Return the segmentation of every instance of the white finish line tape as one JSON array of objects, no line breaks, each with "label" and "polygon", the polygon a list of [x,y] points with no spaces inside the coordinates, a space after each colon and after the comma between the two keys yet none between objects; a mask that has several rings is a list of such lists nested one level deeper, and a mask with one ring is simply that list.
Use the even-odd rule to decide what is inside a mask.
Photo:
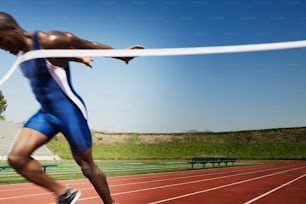
[{"label": "white finish line tape", "polygon": [[73,50],[61,49],[36,50],[30,51],[24,54],[18,56],[18,57],[12,66],[9,70],[0,81],[0,86],[12,75],[17,68],[19,64],[25,61],[37,58],[66,57],[82,57],[86,56],[91,57],[128,57],[151,56],[164,56],[187,55],[193,55],[216,54],[236,53],[245,52],[249,52],[264,51],[275,50],[288,49],[301,48],[306,47],[306,40],[302,40],[298,41],[279,42],[271,43],[251,44],[239,45],[217,46],[200,47],[180,48],[145,49],[113,49],[109,50],[85,49],[77,49]]}]

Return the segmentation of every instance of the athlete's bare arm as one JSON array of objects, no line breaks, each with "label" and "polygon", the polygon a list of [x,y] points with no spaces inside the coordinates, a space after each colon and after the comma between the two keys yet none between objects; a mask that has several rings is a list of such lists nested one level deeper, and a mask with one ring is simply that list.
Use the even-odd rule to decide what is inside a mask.
[{"label": "athlete's bare arm", "polygon": [[[39,33],[40,43],[42,48],[45,49],[115,49],[107,45],[101,43],[89,41],[78,37],[70,32],[51,31],[49,32],[43,32]],[[61,59],[62,63],[64,62],[62,61],[72,61],[79,62],[83,63],[88,66],[91,66],[91,58],[85,57],[83,58],[71,58]],[[116,57],[114,58],[122,60],[123,60],[127,65],[129,61],[135,57]],[[127,48],[130,49],[143,49],[143,46],[137,45]],[[54,61],[54,58],[49,60]],[[55,61],[59,61],[58,59]]]}]

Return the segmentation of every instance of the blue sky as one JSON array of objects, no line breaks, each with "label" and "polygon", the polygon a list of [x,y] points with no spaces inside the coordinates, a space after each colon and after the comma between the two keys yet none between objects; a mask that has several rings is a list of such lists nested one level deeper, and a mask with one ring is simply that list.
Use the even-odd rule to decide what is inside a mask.
[{"label": "blue sky", "polygon": [[[192,130],[207,131],[227,131],[305,126],[306,122],[306,48],[286,50],[250,53],[160,57],[140,57],[135,59],[128,65],[114,59],[95,57],[92,70],[72,62],[73,85],[86,102],[89,114],[89,123],[92,129],[107,131],[126,132],[179,132]],[[85,39],[101,42],[120,49],[139,43],[147,48],[172,48],[261,43],[298,40],[306,40],[306,1],[292,0],[168,0],[86,0],[63,1],[51,0],[34,1],[13,0],[1,2],[1,10],[12,14],[21,26],[28,31],[40,30],[45,31],[54,30],[69,31]],[[39,108],[26,81],[18,70],[1,88],[8,102],[8,107],[5,116],[10,121],[23,122]],[[1,77],[13,63],[16,58],[4,52],[0,52]]]}]

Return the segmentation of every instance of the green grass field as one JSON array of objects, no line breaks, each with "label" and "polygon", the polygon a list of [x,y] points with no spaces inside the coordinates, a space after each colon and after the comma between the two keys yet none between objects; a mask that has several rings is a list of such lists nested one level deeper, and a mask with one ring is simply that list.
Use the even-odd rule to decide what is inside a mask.
[{"label": "green grass field", "polygon": [[[225,156],[236,157],[238,160],[237,165],[248,165],[261,164],[263,159],[265,163],[276,160],[301,159],[306,159],[306,128],[289,128],[287,129],[276,129],[247,131],[220,133],[191,133],[173,134],[173,140],[154,144],[141,143],[139,134],[131,133],[127,141],[120,143],[108,143],[98,142],[93,145],[93,155],[101,169],[109,176],[127,175],[162,172],[172,171],[191,170],[189,162],[192,156],[213,156],[220,157]],[[59,167],[51,167],[46,170],[51,176],[57,179],[73,179],[84,178],[78,166],[72,160],[71,153],[67,143],[62,137],[56,137],[47,145],[52,151],[63,159],[62,161],[52,162],[50,163],[57,163]],[[9,183],[24,182],[24,180],[11,169],[0,170],[0,184]],[[250,160],[253,162],[241,162],[244,160]],[[0,162],[0,166],[6,162]],[[46,164],[51,162],[42,162]]]},{"label": "green grass field", "polygon": [[[276,129],[233,132],[215,133],[186,133],[172,134],[171,141],[155,143],[154,144],[141,141],[140,134],[135,133],[127,134],[128,138],[126,141],[120,143],[118,142],[112,143],[96,142],[93,147],[94,158],[98,160],[110,160],[117,159],[121,160],[170,159],[189,159],[193,156],[227,156],[236,157],[240,159],[306,159],[306,128],[286,128],[284,129]],[[57,137],[47,145],[54,153],[59,155],[63,159],[71,159],[71,154],[67,143],[62,137]],[[149,137],[152,137],[159,134],[153,134]]]}]

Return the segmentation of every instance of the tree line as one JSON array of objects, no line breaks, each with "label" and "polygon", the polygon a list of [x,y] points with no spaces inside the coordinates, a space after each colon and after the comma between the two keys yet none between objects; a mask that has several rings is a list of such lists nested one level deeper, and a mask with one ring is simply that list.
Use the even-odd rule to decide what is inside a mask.
[{"label": "tree line", "polygon": [[5,111],[7,107],[7,102],[1,90],[0,91],[0,120],[5,120],[5,116],[3,114]]}]

